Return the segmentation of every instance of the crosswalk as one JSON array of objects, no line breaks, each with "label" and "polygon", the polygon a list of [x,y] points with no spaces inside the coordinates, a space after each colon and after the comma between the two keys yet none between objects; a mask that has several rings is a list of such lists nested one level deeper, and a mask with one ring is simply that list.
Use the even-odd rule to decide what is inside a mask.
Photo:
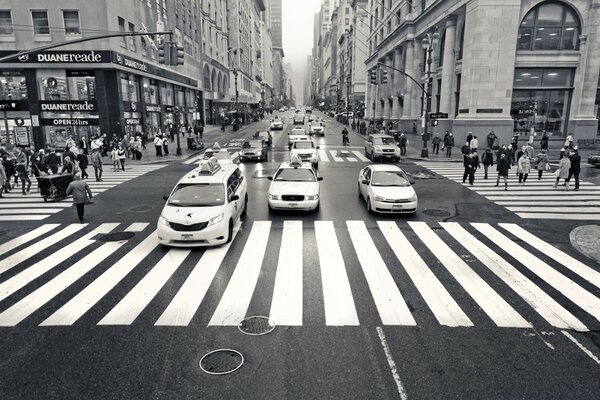
[{"label": "crosswalk", "polygon": [[[510,170],[508,181],[508,190],[504,190],[504,183],[500,181],[500,186],[496,187],[496,174],[495,166],[490,168],[488,172],[488,180],[484,180],[484,174],[483,167],[477,170],[475,176],[475,182],[473,186],[462,182],[464,169],[461,163],[443,162],[418,162],[417,164],[449,179],[459,183],[512,212],[524,219],[544,219],[594,221],[600,220],[600,186],[580,180],[580,187],[578,191],[573,190],[575,182],[571,182],[571,190],[565,192],[564,187],[553,188],[555,180],[551,172],[545,172],[540,180],[538,180],[537,171],[532,169],[525,184],[520,186],[516,174],[516,166]],[[565,182],[561,179],[561,185]]]},{"label": "crosswalk", "polygon": [[[166,249],[159,245],[155,231],[149,223],[57,224],[45,224],[0,245],[0,327],[14,327],[26,322],[42,326],[72,326],[91,313],[98,316],[93,323],[105,326],[128,326],[153,315],[152,324],[156,326],[187,326],[198,323],[210,326],[235,326],[248,315],[268,315],[276,324],[284,326],[322,325],[329,326],[353,326],[375,324],[394,326],[417,326],[429,321],[448,327],[475,327],[524,328],[549,326],[580,331],[600,329],[600,272],[514,223],[444,223],[380,221],[370,226],[358,220],[335,224],[331,221],[306,222],[294,220],[280,222],[256,221],[236,225],[233,243],[209,249]],[[103,242],[99,236],[118,231],[134,232],[134,239]],[[95,309],[100,304],[111,304],[101,307],[102,315]],[[150,304],[159,304],[158,314]]]},{"label": "crosswalk", "polygon": [[[348,163],[371,162],[364,154],[363,150],[343,149],[322,149],[317,150],[317,154],[319,163]],[[185,164],[190,165],[199,163],[202,159],[204,155],[197,155],[182,162]],[[230,155],[234,161],[238,159],[238,152],[234,152]]]},{"label": "crosswalk", "polygon": [[[68,207],[72,206],[72,202],[71,198],[64,199],[59,201],[51,201],[45,202],[39,192],[36,178],[32,178],[32,183],[29,194],[23,195],[21,190],[21,186],[15,187],[9,194],[4,194],[2,199],[0,199],[0,221],[21,221],[42,220]],[[102,177],[102,182],[95,182],[93,169],[88,168],[87,172],[91,176],[86,180],[94,196],[107,190],[145,174],[162,168],[166,165],[153,164],[155,165],[138,165],[127,167],[125,171],[121,171],[115,172],[106,165]]]}]

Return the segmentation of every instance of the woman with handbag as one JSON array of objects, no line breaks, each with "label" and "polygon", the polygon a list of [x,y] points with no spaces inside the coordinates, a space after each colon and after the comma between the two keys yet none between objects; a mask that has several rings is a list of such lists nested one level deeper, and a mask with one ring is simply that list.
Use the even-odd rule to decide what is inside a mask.
[{"label": "woman with handbag", "polygon": [[559,168],[555,173],[556,177],[556,180],[553,186],[556,189],[559,182],[561,178],[565,180],[565,188],[567,192],[569,189],[569,171],[571,167],[571,163],[568,157],[563,154],[560,159]]},{"label": "woman with handbag", "polygon": [[546,171],[550,169],[549,160],[545,149],[543,149],[536,157],[535,161],[535,165],[538,172],[538,180],[541,180],[544,171]]}]

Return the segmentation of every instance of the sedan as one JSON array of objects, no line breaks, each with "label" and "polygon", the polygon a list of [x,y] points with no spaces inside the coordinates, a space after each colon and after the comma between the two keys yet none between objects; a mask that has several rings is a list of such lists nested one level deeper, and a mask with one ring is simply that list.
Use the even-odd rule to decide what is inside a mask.
[{"label": "sedan", "polygon": [[414,214],[417,209],[418,200],[417,195],[412,185],[413,179],[400,168],[394,165],[375,164],[367,166],[360,171],[358,179],[358,196],[364,199],[369,212],[388,213],[405,213]]},{"label": "sedan", "polygon": [[588,163],[597,167],[600,167],[600,154],[595,154],[597,155],[590,155],[588,158]]},{"label": "sedan", "polygon": [[268,148],[266,144],[261,138],[257,140],[250,140],[243,143],[240,153],[240,159],[242,162],[248,160],[255,160],[262,161],[267,160],[268,154]]}]

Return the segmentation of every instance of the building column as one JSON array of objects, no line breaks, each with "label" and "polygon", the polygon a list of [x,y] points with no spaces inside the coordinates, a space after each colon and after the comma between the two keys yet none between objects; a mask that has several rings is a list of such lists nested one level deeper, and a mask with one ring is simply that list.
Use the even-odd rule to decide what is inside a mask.
[{"label": "building column", "polygon": [[[400,101],[398,95],[403,92],[402,83],[404,78],[403,75],[396,71],[394,71],[393,76],[394,77],[393,82],[392,97],[393,95],[392,119],[399,119],[401,116],[401,112]],[[401,70],[401,58],[402,54],[400,48],[396,48],[394,51],[394,60],[393,65],[396,70]]]},{"label": "building column", "polygon": [[[415,41],[414,37],[408,36],[406,42],[406,50],[404,63],[405,67],[405,73],[417,80],[416,70],[414,64],[414,51]],[[402,114],[402,118],[410,118],[412,115],[412,102],[413,93],[420,89],[409,79],[405,77],[406,87],[404,94],[403,107]]]},{"label": "building column", "polygon": [[456,34],[456,17],[450,17],[446,22],[445,39],[443,59],[441,88],[440,111],[451,115],[452,99],[453,94],[452,92],[455,63],[455,54],[454,50]]},{"label": "building column", "polygon": [[[372,107],[370,106],[372,99],[372,85],[370,81],[370,74],[368,70],[367,72],[366,81],[365,86],[366,84],[365,97],[365,118],[369,118],[372,114]],[[356,110],[353,111],[356,112]]]},{"label": "building column", "polygon": [[[393,91],[393,70],[387,68],[388,80],[387,84],[385,85],[384,106],[384,118],[387,119],[391,118],[392,112],[392,108],[390,104],[389,99],[392,95]],[[393,66],[394,62],[393,58],[394,54],[393,52],[385,57],[385,66]]]}]

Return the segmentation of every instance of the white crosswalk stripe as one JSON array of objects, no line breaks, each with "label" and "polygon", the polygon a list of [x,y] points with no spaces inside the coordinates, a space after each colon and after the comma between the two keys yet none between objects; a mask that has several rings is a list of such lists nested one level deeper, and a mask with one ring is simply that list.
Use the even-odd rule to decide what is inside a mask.
[{"label": "white crosswalk stripe", "polygon": [[[146,223],[123,224],[109,223],[94,226],[47,224],[20,235],[0,246],[0,327],[13,327],[31,320],[42,326],[72,326],[106,298],[114,305],[97,318],[98,325],[134,325],[143,313],[150,313],[150,305],[157,296],[165,306],[156,315],[154,325],[184,327],[197,322],[211,326],[234,326],[247,316],[252,304],[260,304],[260,313],[269,316],[279,326],[301,326],[306,324],[306,312],[319,305],[324,312],[322,323],[327,326],[351,326],[370,324],[417,326],[431,314],[440,325],[455,327],[475,327],[493,322],[497,327],[525,329],[546,324],[556,328],[583,331],[600,329],[600,297],[587,287],[600,288],[600,272],[514,223],[491,224],[478,222],[470,224],[380,221],[370,227],[363,221],[346,221],[345,225],[336,225],[331,221],[283,221],[283,229],[273,227],[271,221],[256,221],[243,231],[237,224],[233,243],[209,249],[161,249],[154,230]],[[98,240],[98,235],[121,230],[137,233],[132,241],[104,242]],[[43,321],[35,321],[38,312],[47,308],[56,310]],[[274,278],[262,280],[269,266],[273,267]],[[400,281],[398,267],[408,275],[409,281]],[[470,315],[473,305],[485,314]],[[305,254],[313,254],[314,258],[306,265]],[[316,252],[305,247],[314,240]],[[453,282],[445,282],[440,275],[441,271]],[[67,292],[74,293],[70,299],[61,300]],[[409,308],[408,304],[421,304],[426,307]],[[131,273],[141,266],[143,275]],[[17,271],[13,275],[3,274],[13,268]],[[307,290],[318,295],[305,298]],[[174,281],[184,283],[172,288]],[[360,273],[350,275],[349,268]],[[416,292],[420,299],[411,298]]]},{"label": "white crosswalk stripe", "polygon": [[[10,193],[4,194],[4,198],[0,199],[0,221],[21,221],[42,220],[71,206],[72,200],[69,198],[56,201],[51,201],[45,202],[38,190],[37,180],[32,176],[32,185],[28,194],[23,195],[20,187],[14,187]],[[88,168],[88,173],[91,176],[86,180],[93,194],[94,195],[102,193],[114,187],[143,175],[147,173],[155,171],[167,165],[164,164],[155,164],[151,165],[141,165],[127,166],[125,171],[112,171],[106,164],[102,178],[103,182],[96,182],[93,175],[93,169]]]},{"label": "white crosswalk stripe", "polygon": [[489,167],[488,179],[484,181],[484,172],[482,167],[475,172],[475,182],[473,186],[462,182],[464,169],[461,163],[445,162],[418,162],[417,164],[458,183],[481,195],[512,212],[524,219],[545,219],[595,221],[600,219],[600,187],[590,182],[580,181],[580,190],[574,191],[574,179],[572,179],[570,190],[566,191],[562,186],[554,188],[555,179],[551,172],[545,172],[539,181],[537,170],[532,169],[525,184],[520,185],[516,176],[516,166],[509,171],[508,184],[508,190],[504,190],[503,181],[497,188],[496,183],[496,166]]}]

